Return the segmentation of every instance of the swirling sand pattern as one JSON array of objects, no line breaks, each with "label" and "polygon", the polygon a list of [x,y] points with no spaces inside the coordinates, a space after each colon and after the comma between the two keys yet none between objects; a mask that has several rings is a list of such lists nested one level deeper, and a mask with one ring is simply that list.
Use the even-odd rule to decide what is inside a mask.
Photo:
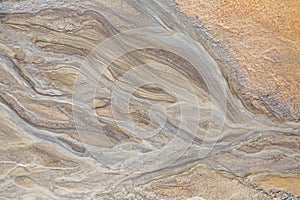
[{"label": "swirling sand pattern", "polygon": [[[0,40],[0,85],[0,138],[0,199],[193,199],[263,199],[286,198],[295,199],[299,192],[299,161],[300,157],[299,122],[289,122],[279,123],[264,115],[252,114],[231,90],[225,77],[220,73],[230,69],[219,65],[220,55],[226,56],[222,49],[215,47],[211,39],[194,27],[190,20],[176,11],[172,2],[166,1],[101,1],[70,2],[42,1],[33,10],[32,3],[37,1],[24,1],[17,3],[0,3],[5,12],[1,13]],[[118,51],[129,47],[120,57]]]}]

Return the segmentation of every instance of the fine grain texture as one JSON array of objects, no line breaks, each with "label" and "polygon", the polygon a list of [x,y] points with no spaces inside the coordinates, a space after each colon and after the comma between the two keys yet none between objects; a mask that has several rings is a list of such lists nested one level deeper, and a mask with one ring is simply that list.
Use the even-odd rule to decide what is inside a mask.
[{"label": "fine grain texture", "polygon": [[300,77],[299,71],[300,61],[300,3],[298,0],[278,1],[267,0],[261,1],[256,0],[244,1],[217,1],[214,3],[210,1],[204,0],[195,1],[191,0],[177,0],[179,9],[191,17],[197,17],[203,28],[207,30],[207,34],[221,47],[226,50],[235,62],[231,62],[229,67],[224,68],[224,72],[237,96],[241,98],[246,107],[254,112],[267,114],[270,118],[280,121],[294,121],[299,122],[300,118],[300,87],[299,83]]}]

